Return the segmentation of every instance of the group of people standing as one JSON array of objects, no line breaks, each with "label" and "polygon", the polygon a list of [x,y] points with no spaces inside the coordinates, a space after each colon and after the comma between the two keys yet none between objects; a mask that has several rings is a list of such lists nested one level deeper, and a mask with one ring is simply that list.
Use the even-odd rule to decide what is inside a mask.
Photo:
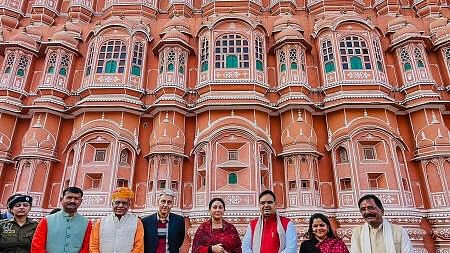
[{"label": "group of people standing", "polygon": [[[135,194],[128,188],[120,187],[112,193],[112,213],[98,220],[94,224],[76,211],[81,204],[83,195],[82,190],[76,187],[69,187],[62,192],[61,204],[62,210],[42,218],[39,223],[27,217],[33,200],[30,196],[19,194],[11,196],[8,200],[8,210],[13,216],[0,222],[0,253],[24,252],[39,253],[166,253],[179,253],[185,239],[185,218],[170,212],[174,202],[174,193],[169,190],[162,191],[159,197],[158,212],[141,219],[128,211]],[[236,228],[224,219],[225,203],[221,198],[213,198],[209,203],[210,218],[198,227],[192,243],[192,253],[297,253],[297,234],[294,224],[290,219],[280,216],[275,207],[276,197],[272,191],[266,190],[259,195],[260,216],[250,221],[242,241]],[[353,230],[350,251],[354,253],[412,253],[413,249],[407,233],[401,226],[392,224],[383,218],[384,209],[380,200],[374,195],[366,195],[359,200],[358,205],[365,223]],[[301,243],[300,253],[349,253],[346,244],[334,234],[329,220],[324,214],[316,213],[310,217],[308,230],[305,236],[307,240]]]}]

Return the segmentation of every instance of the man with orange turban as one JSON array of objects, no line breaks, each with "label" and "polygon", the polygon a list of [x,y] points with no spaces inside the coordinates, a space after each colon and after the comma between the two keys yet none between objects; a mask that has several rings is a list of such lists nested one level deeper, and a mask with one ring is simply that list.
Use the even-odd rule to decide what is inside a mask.
[{"label": "man with orange turban", "polygon": [[126,187],[118,187],[112,194],[112,208],[113,212],[107,216],[97,221],[92,230],[90,241],[90,253],[144,253],[144,231],[142,223],[137,216],[128,212],[131,202],[134,197],[134,194],[132,190]]}]

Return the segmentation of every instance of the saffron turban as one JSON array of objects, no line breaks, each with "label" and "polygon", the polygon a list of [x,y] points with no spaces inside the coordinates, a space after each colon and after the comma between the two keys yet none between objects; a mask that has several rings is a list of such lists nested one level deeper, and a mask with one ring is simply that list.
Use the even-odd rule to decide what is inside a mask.
[{"label": "saffron turban", "polygon": [[134,198],[134,194],[132,190],[126,187],[118,187],[114,192],[113,190],[112,197],[113,201],[115,199],[123,198],[124,199],[132,199]]}]

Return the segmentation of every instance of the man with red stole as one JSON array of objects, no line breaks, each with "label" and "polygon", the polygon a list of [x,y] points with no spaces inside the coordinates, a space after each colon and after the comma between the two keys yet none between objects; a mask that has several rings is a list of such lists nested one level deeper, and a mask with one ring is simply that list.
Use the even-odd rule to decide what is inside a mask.
[{"label": "man with red stole", "polygon": [[275,208],[275,194],[269,190],[264,190],[259,196],[259,204],[261,216],[255,219],[251,220],[242,242],[242,253],[297,253],[297,239],[296,230],[293,222],[287,218],[279,216]]}]

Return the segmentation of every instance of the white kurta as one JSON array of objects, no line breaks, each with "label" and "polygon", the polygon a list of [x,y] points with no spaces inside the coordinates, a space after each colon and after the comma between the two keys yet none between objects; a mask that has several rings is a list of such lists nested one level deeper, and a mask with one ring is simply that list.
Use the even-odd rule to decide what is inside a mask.
[{"label": "white kurta", "polygon": [[100,228],[99,238],[100,244],[100,252],[105,253],[128,253],[132,252],[135,239],[136,230],[137,230],[138,217],[133,214],[127,213],[119,220],[113,213],[101,219]]}]

